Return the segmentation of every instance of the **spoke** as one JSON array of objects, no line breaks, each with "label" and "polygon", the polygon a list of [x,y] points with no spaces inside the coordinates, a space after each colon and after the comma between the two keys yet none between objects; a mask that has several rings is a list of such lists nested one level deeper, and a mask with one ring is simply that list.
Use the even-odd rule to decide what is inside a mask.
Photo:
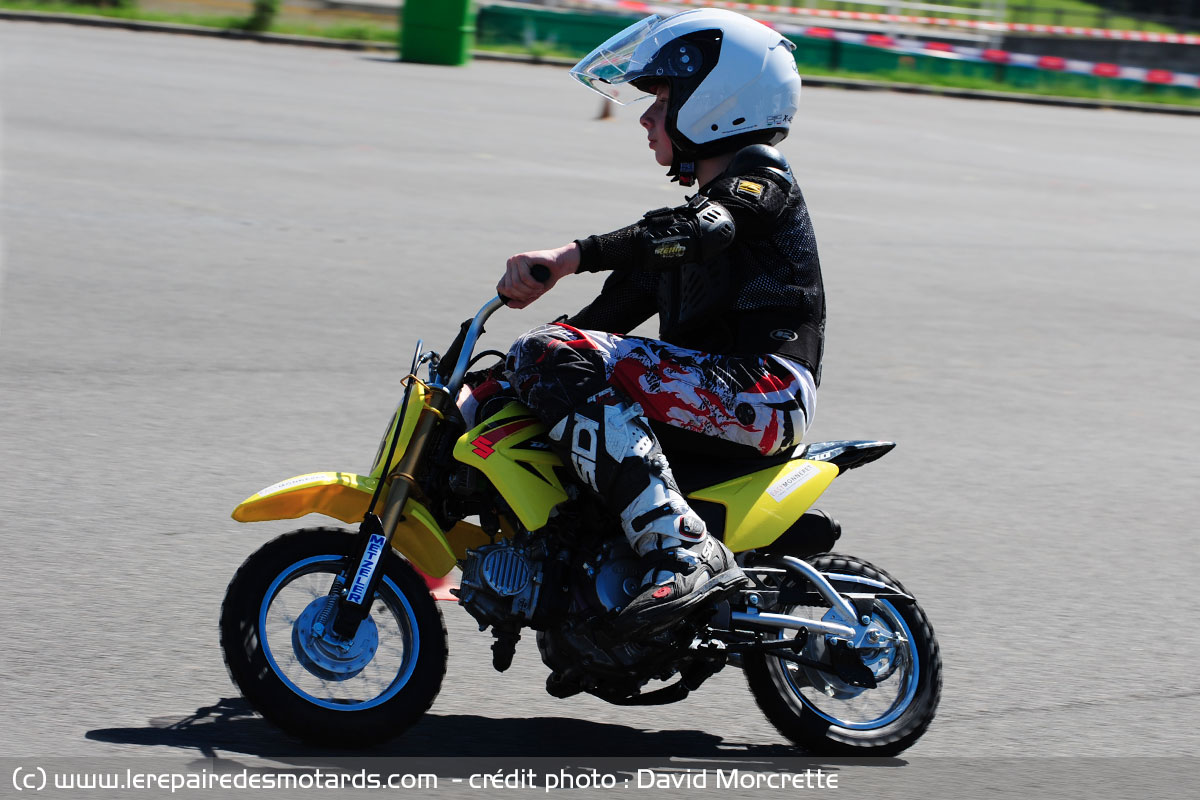
[{"label": "spoke", "polygon": [[[298,653],[291,643],[296,624],[313,606],[314,600],[328,597],[329,588],[337,573],[316,571],[294,576],[271,600],[262,633],[264,643],[274,655],[277,669],[303,693],[330,703],[351,705],[373,701],[388,691],[397,679],[407,659],[411,658],[412,622],[403,602],[389,585],[376,595],[376,603],[369,618],[377,636],[376,649],[368,663],[355,675],[342,682],[311,672],[307,665],[309,656],[325,668],[337,669],[342,656],[314,651],[308,654]],[[362,655],[365,642],[360,641],[352,653]]]},{"label": "spoke", "polygon": [[271,609],[277,609],[282,612],[290,613],[294,616],[298,614],[295,607],[299,606],[301,610],[307,606],[307,602],[304,599],[306,593],[294,584],[290,584],[279,591],[271,604]]},{"label": "spoke", "polygon": [[272,605],[272,609],[278,608],[280,612],[292,615],[293,617],[298,616],[295,610],[296,603],[292,598],[292,593],[289,592],[286,597],[282,593],[276,597],[276,601]]},{"label": "spoke", "polygon": [[396,661],[402,661],[409,650],[406,644],[403,640],[398,641],[390,640],[385,641],[381,640],[372,663],[379,663],[386,656]]}]

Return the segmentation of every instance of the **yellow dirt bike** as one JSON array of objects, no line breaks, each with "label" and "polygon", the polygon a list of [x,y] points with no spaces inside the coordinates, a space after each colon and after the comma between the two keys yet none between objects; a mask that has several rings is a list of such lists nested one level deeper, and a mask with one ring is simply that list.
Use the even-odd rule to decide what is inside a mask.
[{"label": "yellow dirt bike", "polygon": [[911,594],[897,580],[863,560],[828,552],[841,533],[836,522],[810,506],[838,474],[881,457],[895,445],[876,441],[823,442],[772,457],[716,460],[678,456],[667,446],[676,479],[707,527],[733,550],[752,582],[738,593],[647,639],[627,640],[612,625],[615,615],[638,593],[642,569],[622,534],[617,517],[583,487],[550,447],[545,426],[526,407],[510,399],[481,408],[481,423],[469,429],[456,404],[471,366],[497,351],[473,354],[487,319],[506,302],[497,296],[464,324],[444,356],[417,345],[403,394],[368,475],[328,471],[295,477],[262,490],[239,505],[232,516],[242,522],[297,518],[314,512],[359,525],[358,529],[308,528],[278,536],[245,560],[228,587],[220,618],[221,644],[230,675],[247,700],[267,719],[304,740],[334,746],[366,746],[395,736],[417,721],[435,701],[446,667],[447,642],[441,614],[419,572],[442,577],[458,566],[462,571],[459,604],[493,634],[493,666],[507,670],[522,629],[532,628],[549,673],[547,691],[562,699],[585,691],[617,705],[653,705],[679,701],[729,663],[743,668],[759,707],[781,732],[810,753],[884,755],[906,750],[924,733],[935,713],[941,691],[941,662],[932,627]]}]

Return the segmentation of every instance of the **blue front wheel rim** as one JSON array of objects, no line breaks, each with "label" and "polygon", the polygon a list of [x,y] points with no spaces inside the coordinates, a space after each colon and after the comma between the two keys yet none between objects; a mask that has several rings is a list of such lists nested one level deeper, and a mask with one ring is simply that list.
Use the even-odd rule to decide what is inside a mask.
[{"label": "blue front wheel rim", "polygon": [[292,644],[293,629],[303,608],[315,597],[328,592],[335,576],[346,569],[348,560],[344,555],[326,554],[297,560],[277,575],[264,595],[259,608],[257,630],[263,653],[272,671],[291,692],[314,706],[336,711],[361,711],[377,707],[397,696],[410,682],[420,654],[420,633],[416,614],[410,601],[387,572],[382,575],[370,614],[381,637],[378,651],[361,673],[346,681],[329,681],[308,670],[294,654]]}]

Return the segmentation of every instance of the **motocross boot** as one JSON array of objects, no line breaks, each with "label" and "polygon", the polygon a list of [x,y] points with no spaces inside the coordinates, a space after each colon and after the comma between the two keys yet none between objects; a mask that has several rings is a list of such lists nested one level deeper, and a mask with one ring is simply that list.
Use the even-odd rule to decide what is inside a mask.
[{"label": "motocross boot", "polygon": [[719,599],[747,581],[726,546],[707,533],[704,522],[691,510],[679,489],[660,446],[637,404],[608,403],[593,401],[567,415],[551,428],[550,438],[563,451],[577,476],[616,509],[627,540],[648,568],[640,594],[617,618],[617,627],[627,635],[649,635],[666,628],[687,613]]},{"label": "motocross boot", "polygon": [[732,552],[720,541],[706,533],[699,542],[657,550],[643,556],[643,561],[650,569],[643,578],[642,591],[619,615],[616,621],[618,628],[630,635],[648,636],[663,630],[693,610],[720,599],[746,583],[748,579],[735,561]]}]

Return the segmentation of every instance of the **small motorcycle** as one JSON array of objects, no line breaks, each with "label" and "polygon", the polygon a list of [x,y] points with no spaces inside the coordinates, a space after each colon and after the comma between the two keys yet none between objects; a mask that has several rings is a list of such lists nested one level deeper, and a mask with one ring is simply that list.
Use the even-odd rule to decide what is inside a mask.
[{"label": "small motorcycle", "polygon": [[497,296],[465,323],[444,355],[428,350],[418,341],[402,396],[368,474],[321,472],[294,477],[264,489],[237,506],[232,517],[243,522],[296,518],[315,512],[358,526],[356,531],[322,526],[293,531],[268,542],[241,565],[229,585],[221,610],[220,641],[229,673],[246,699],[268,720],[305,741],[339,747],[373,745],[398,735],[426,713],[439,691],[446,667],[447,637],[440,611],[421,574],[441,577],[461,567],[458,603],[494,636],[493,667],[507,670],[523,629],[531,628],[549,675],[545,688],[558,699],[586,692],[618,705],[677,703],[728,664],[742,667],[758,705],[780,732],[809,753],[828,755],[893,755],[913,745],[933,720],[941,692],[941,660],[933,629],[912,594],[886,572],[858,558],[829,552],[841,533],[837,522],[810,507],[837,475],[884,456],[895,444],[878,441],[817,442],[774,457],[716,460],[669,454],[676,479],[694,509],[735,554],[752,582],[731,597],[647,638],[631,640],[617,633],[612,619],[639,591],[642,571],[613,514],[583,486],[549,446],[546,428],[524,405],[510,399],[484,405],[470,429],[456,403],[471,367],[498,351],[474,352],[486,320],[506,302]]}]

